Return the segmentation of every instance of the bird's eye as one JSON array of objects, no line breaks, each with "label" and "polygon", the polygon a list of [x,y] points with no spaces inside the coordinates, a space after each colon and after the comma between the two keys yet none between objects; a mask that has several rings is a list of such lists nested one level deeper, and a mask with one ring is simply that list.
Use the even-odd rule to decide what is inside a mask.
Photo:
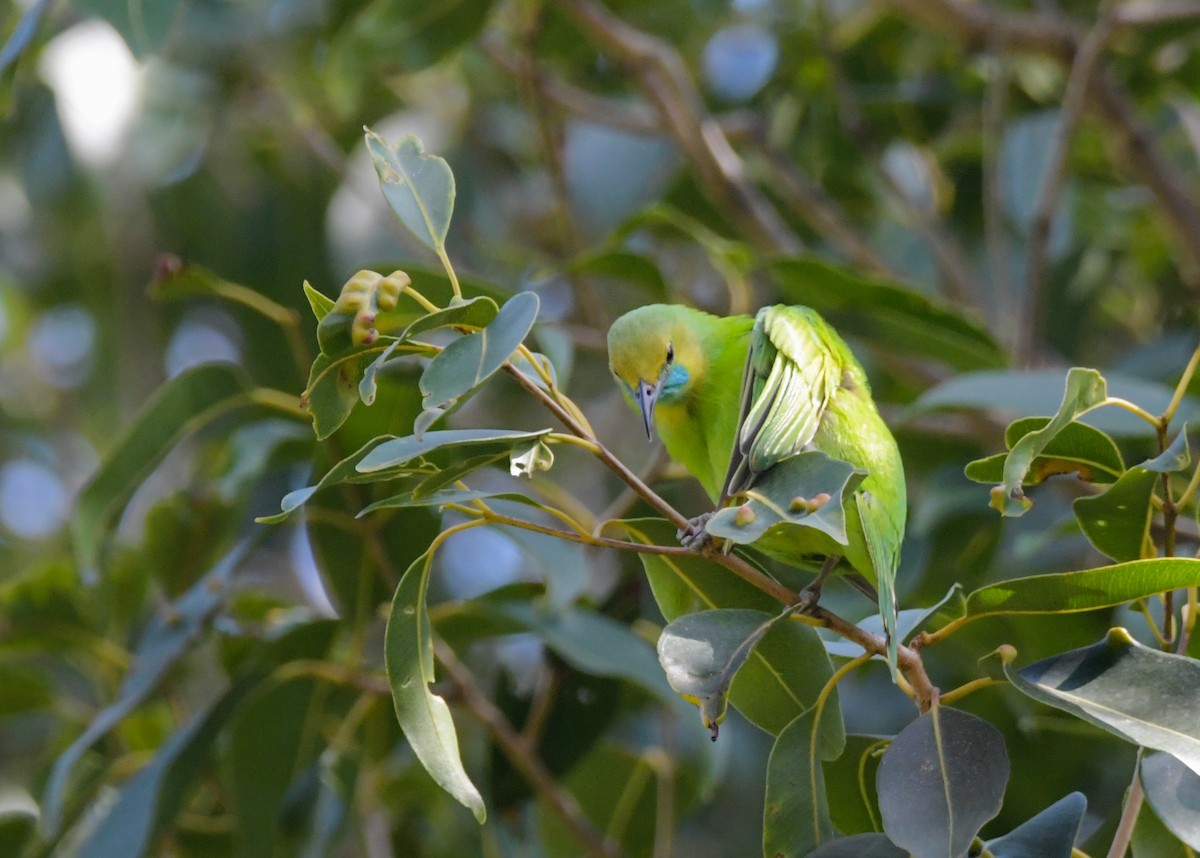
[{"label": "bird's eye", "polygon": [[674,359],[675,355],[673,344],[668,343],[666,355],[666,362],[668,365],[672,363]]}]

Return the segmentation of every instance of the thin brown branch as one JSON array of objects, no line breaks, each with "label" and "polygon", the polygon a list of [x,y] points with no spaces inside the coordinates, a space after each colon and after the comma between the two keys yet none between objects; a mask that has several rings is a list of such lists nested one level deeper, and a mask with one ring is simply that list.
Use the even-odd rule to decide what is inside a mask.
[{"label": "thin brown branch", "polygon": [[1124,858],[1127,854],[1134,830],[1144,799],[1144,795],[1140,782],[1140,751],[1139,760],[1135,766],[1130,785],[1127,791],[1119,824],[1112,843],[1107,854],[1107,858]]},{"label": "thin brown branch", "polygon": [[741,227],[747,239],[761,251],[792,253],[802,248],[800,240],[789,228],[760,189],[747,179],[743,164],[715,119],[703,109],[702,101],[676,49],[666,42],[637,30],[592,0],[555,0],[586,36],[632,74],[639,87],[659,112],[661,124],[695,166],[702,188],[715,205],[727,212],[730,221]]},{"label": "thin brown branch", "polygon": [[623,854],[619,847],[606,838],[591,822],[573,795],[564,789],[537,755],[529,753],[520,736],[495,704],[480,691],[473,676],[449,646],[435,640],[435,655],[456,685],[462,702],[470,714],[483,725],[515,770],[520,773],[549,810],[566,826],[584,847],[589,855],[604,858],[622,858]]},{"label": "thin brown branch", "polygon": [[1075,56],[1064,94],[1057,125],[1038,194],[1028,242],[1027,275],[1017,353],[1020,363],[1027,364],[1041,340],[1045,310],[1045,292],[1044,283],[1049,239],[1065,179],[1068,152],[1085,105],[1088,91],[1095,76],[1112,29],[1111,13],[1114,0],[1106,0],[1101,9],[1099,19],[1082,43]]}]

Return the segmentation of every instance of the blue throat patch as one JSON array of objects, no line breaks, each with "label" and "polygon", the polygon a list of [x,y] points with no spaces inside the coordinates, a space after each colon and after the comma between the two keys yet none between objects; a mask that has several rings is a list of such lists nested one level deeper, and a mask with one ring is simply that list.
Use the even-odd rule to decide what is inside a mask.
[{"label": "blue throat patch", "polygon": [[664,380],[659,400],[668,400],[679,397],[683,388],[690,379],[690,375],[684,366],[675,362],[671,367]]}]

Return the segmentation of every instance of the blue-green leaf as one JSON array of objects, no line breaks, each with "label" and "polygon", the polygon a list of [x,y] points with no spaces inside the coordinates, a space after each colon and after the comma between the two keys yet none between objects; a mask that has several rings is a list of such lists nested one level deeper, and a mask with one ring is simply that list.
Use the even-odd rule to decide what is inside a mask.
[{"label": "blue-green leaf", "polygon": [[455,201],[455,183],[452,171],[444,159],[424,153],[422,142],[411,134],[393,145],[368,128],[364,128],[367,148],[372,158],[384,196],[394,212],[416,238],[435,251],[443,251]]},{"label": "blue-green leaf", "polygon": [[1124,629],[1116,628],[1097,644],[1051,657],[1017,671],[1006,663],[1005,672],[1011,682],[1028,696],[1078,717],[1134,744],[1171,753],[1196,773],[1200,773],[1200,663],[1187,657],[1158,651],[1135,642]]},{"label": "blue-green leaf", "polygon": [[893,842],[912,853],[915,858],[962,858],[981,827],[999,812],[1011,769],[1002,735],[994,726],[976,716],[943,706],[935,706],[904,729],[891,743],[879,766],[877,782],[884,831]]},{"label": "blue-green leaf", "polygon": [[[773,858],[802,858],[818,847],[837,837],[830,814],[821,760],[836,758],[841,747],[830,747],[819,739],[829,731],[824,725],[816,725],[817,711],[815,706],[799,716],[779,733],[768,761],[763,830],[764,854]],[[838,716],[826,706],[821,715],[822,721]]]},{"label": "blue-green leaf", "polygon": [[549,429],[530,432],[510,430],[474,429],[470,430],[443,430],[424,433],[424,437],[408,436],[401,438],[385,438],[362,456],[354,468],[360,474],[371,474],[404,465],[416,458],[440,449],[452,447],[459,448],[493,447],[510,449],[518,443],[541,437],[549,433]]},{"label": "blue-green leaf", "polygon": [[988,849],[994,858],[1071,858],[1072,852],[1087,805],[1086,799],[1082,793],[1072,792],[1004,836],[988,841]]},{"label": "blue-green leaf", "polygon": [[1200,775],[1169,753],[1158,752],[1145,754],[1140,763],[1140,778],[1146,798],[1158,818],[1181,840],[1194,849],[1200,850]]}]

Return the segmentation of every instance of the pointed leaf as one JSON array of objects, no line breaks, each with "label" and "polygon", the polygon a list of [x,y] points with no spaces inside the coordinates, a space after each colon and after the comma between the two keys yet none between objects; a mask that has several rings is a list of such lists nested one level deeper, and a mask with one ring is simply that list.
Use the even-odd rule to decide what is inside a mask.
[{"label": "pointed leaf", "polygon": [[1140,764],[1140,778],[1146,798],[1155,813],[1171,832],[1193,849],[1200,849],[1200,775],[1170,754],[1158,752],[1144,755]]},{"label": "pointed leaf", "polygon": [[491,297],[480,296],[453,302],[447,307],[420,317],[409,324],[398,336],[398,341],[406,341],[421,333],[444,327],[459,326],[471,328],[482,328],[493,322],[499,311],[499,305]]},{"label": "pointed leaf", "polygon": [[354,453],[334,465],[316,484],[289,492],[281,501],[281,512],[274,515],[255,518],[257,523],[274,524],[283,522],[297,509],[303,505],[319,491],[342,482],[362,482],[365,478],[357,471],[357,465],[371,452],[377,447],[391,440],[396,440],[394,436],[379,436],[370,441]]},{"label": "pointed leaf", "polygon": [[[814,707],[798,717],[779,733],[768,760],[764,817],[763,851],[772,858],[802,858],[819,846],[833,840],[837,835],[831,820],[821,760],[835,758],[841,749],[825,747],[819,736],[828,731],[816,724],[817,711]],[[837,716],[826,707],[821,714],[822,721]]]},{"label": "pointed leaf", "polygon": [[[777,525],[813,528],[829,536],[842,546],[848,543],[843,503],[867,474],[847,463],[818,451],[806,451],[787,459],[768,470],[755,485],[753,495],[740,506],[725,507],[707,521],[706,530],[715,537],[729,540],[736,544],[750,544],[758,540],[773,526]],[[822,496],[828,500],[822,504],[813,501]]]},{"label": "pointed leaf", "polygon": [[360,474],[369,474],[401,466],[420,456],[445,448],[468,448],[489,447],[510,449],[521,442],[542,437],[552,431],[548,429],[531,432],[509,430],[475,429],[471,430],[445,430],[429,432],[419,439],[415,436],[385,439],[366,453],[356,465],[355,470]]},{"label": "pointed leaf", "polygon": [[[773,627],[753,650],[735,677],[728,699],[747,719],[769,733],[777,734],[812,706],[833,671],[821,639],[811,627],[790,621]],[[741,608],[776,614],[781,608],[776,601],[722,567],[702,557],[641,554],[641,559],[660,611],[669,622],[689,613],[716,608]],[[678,545],[674,527],[660,519],[641,519],[616,523],[636,542],[659,545]],[[839,748],[845,736],[835,696],[827,703],[828,716],[822,719],[822,729],[830,731],[821,740]]]},{"label": "pointed leaf", "polygon": [[425,154],[420,140],[410,134],[393,145],[368,128],[364,128],[367,147],[379,178],[384,197],[400,220],[417,239],[435,251],[443,251],[455,201],[455,183],[453,173],[445,160],[437,156]]},{"label": "pointed leaf", "polygon": [[[1056,434],[1036,457],[1024,480],[1024,486],[1038,485],[1049,476],[1075,472],[1081,480],[1098,483],[1112,483],[1126,470],[1119,450],[1108,435],[1084,423],[1072,422]],[[1007,453],[1002,453],[972,462],[965,469],[966,476],[975,482],[988,483],[1000,483],[1003,479],[1003,469]],[[1015,421],[1006,428],[1006,446],[1010,448],[1026,435],[1044,428],[1051,419],[1043,417],[1029,417]]]},{"label": "pointed leaf", "polygon": [[227,597],[229,579],[247,551],[244,543],[233,551],[174,603],[156,614],[139,641],[134,659],[118,690],[117,699],[95,715],[87,728],[55,761],[45,788],[41,823],[46,833],[55,834],[61,824],[70,775],[85,752],[147,698],[176,662],[185,655],[200,637],[208,622]]},{"label": "pointed leaf", "polygon": [[710,730],[715,742],[719,723],[724,719],[729,688],[736,674],[754,647],[779,620],[785,620],[791,613],[775,614],[743,609],[716,609],[684,615],[674,620],[663,629],[657,644],[658,657],[670,685],[679,694],[699,706],[703,725]]},{"label": "pointed leaf", "polygon": [[1035,459],[1058,433],[1079,416],[1100,404],[1107,396],[1107,386],[1103,377],[1094,369],[1072,368],[1067,374],[1065,394],[1057,412],[1042,429],[1028,433],[1013,445],[1005,462],[1003,482],[992,490],[992,503],[1004,516],[1022,516],[1032,503],[1023,494],[1023,482]]},{"label": "pointed leaf", "polygon": [[1135,642],[1124,629],[1114,628],[1100,643],[1051,657],[1018,671],[1005,664],[1005,674],[1019,690],[1039,701],[1072,714],[1134,744],[1173,754],[1195,772],[1200,773],[1200,663],[1184,656],[1160,652]]},{"label": "pointed leaf", "polygon": [[414,561],[402,578],[394,596],[385,635],[385,662],[398,721],[411,747],[432,778],[453,797],[472,811],[481,825],[487,816],[483,799],[464,769],[460,755],[456,729],[448,706],[443,698],[433,693],[429,686],[435,679],[433,645],[426,603],[426,594],[432,557],[428,552]]},{"label": "pointed leaf", "polygon": [[1086,799],[1082,793],[1074,791],[1004,836],[988,841],[988,849],[995,858],[1070,858],[1087,805]]},{"label": "pointed leaf", "polygon": [[150,472],[182,438],[236,409],[251,405],[249,381],[239,367],[225,363],[208,363],[183,372],[163,385],[148,404],[141,410],[125,433],[105,455],[98,469],[90,478],[80,493],[71,525],[78,562],[86,573],[98,573],[107,536],[112,532],[114,523],[137,488]]},{"label": "pointed leaf", "polygon": [[961,371],[1002,366],[1006,361],[1005,352],[982,324],[959,313],[948,305],[934,301],[903,284],[877,279],[868,279],[853,271],[813,257],[780,260],[771,264],[769,270],[784,299],[806,305],[832,317],[839,331],[861,335],[872,343],[878,343],[889,352],[900,352],[935,358]]},{"label": "pointed leaf", "polygon": [[1200,586],[1200,560],[1193,558],[1153,558],[1080,571],[1031,576],[990,584],[967,595],[965,620],[973,620],[984,616],[1080,612],[1119,605],[1162,592],[1185,587]]},{"label": "pointed leaf", "polygon": [[920,858],[963,858],[980,828],[999,812],[1010,770],[1003,737],[995,727],[972,715],[943,706],[936,706],[906,727],[893,741],[880,764],[877,781],[884,831],[893,842]]},{"label": "pointed leaf", "polygon": [[334,307],[335,301],[319,291],[306,280],[303,283],[303,290],[312,312],[318,322],[324,319]]},{"label": "pointed leaf", "polygon": [[421,377],[420,386],[426,409],[447,408],[460,397],[473,390],[503,366],[528,334],[538,313],[539,301],[535,292],[521,292],[509,299],[501,308],[495,319],[482,330],[462,337],[449,345],[432,360]]}]

